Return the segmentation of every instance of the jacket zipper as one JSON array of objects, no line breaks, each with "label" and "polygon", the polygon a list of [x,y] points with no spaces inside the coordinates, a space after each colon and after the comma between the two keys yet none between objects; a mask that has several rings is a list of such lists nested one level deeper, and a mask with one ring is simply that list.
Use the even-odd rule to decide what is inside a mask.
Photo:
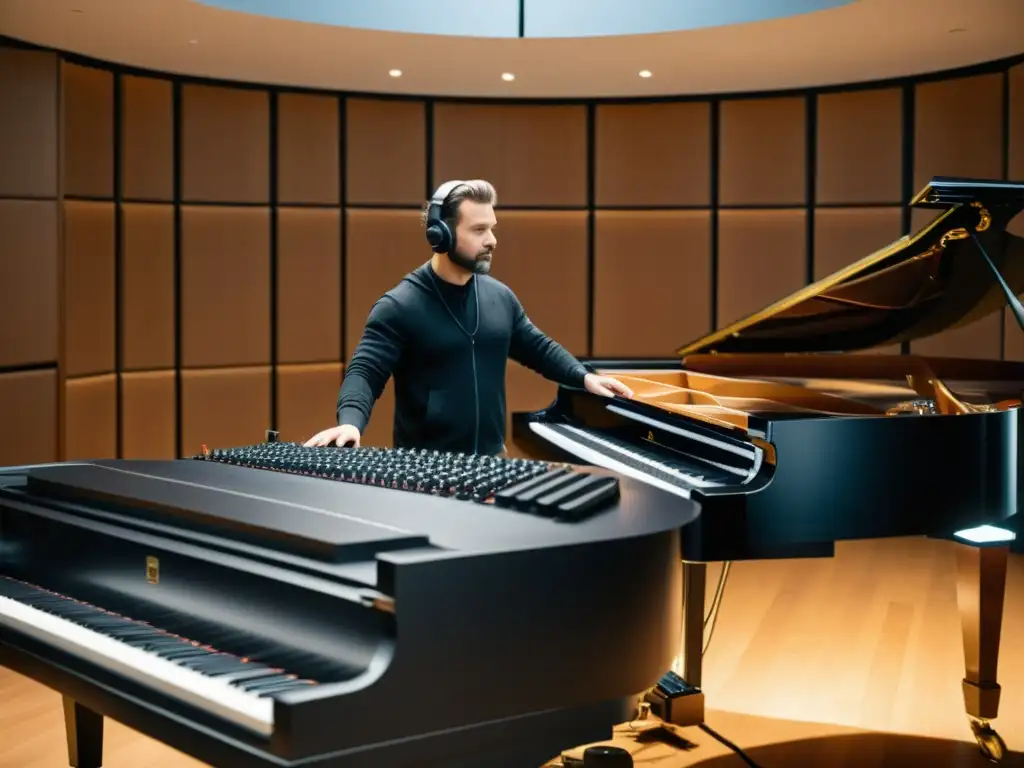
[{"label": "jacket zipper", "polygon": [[479,431],[480,421],[479,392],[475,351],[475,338],[470,337],[471,345],[472,367],[473,374],[475,403],[475,417],[474,440],[474,454],[479,453]]}]

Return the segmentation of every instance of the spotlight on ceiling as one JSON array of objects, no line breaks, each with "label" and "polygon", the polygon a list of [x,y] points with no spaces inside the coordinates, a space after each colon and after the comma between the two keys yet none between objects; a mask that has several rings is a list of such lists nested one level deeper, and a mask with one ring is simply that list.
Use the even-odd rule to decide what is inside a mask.
[{"label": "spotlight on ceiling", "polygon": [[402,70],[398,69],[389,69],[389,75],[394,78],[402,77]]},{"label": "spotlight on ceiling", "polygon": [[652,72],[649,70],[644,69],[644,70],[639,71],[638,75],[642,78],[648,78],[652,77]]},{"label": "spotlight on ceiling", "polygon": [[501,74],[501,77],[504,81],[509,82],[515,80],[515,74],[508,72]]}]

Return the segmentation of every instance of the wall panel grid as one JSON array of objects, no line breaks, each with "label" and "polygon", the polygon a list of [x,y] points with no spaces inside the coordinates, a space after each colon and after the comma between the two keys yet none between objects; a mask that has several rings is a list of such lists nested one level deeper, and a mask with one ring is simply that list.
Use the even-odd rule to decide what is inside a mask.
[{"label": "wall panel grid", "polygon": [[[260,440],[268,427],[295,441],[333,424],[337,389],[372,302],[428,257],[418,211],[432,188],[447,178],[487,178],[497,186],[499,223],[494,275],[514,288],[534,321],[578,356],[657,357],[882,247],[927,219],[908,211],[908,199],[932,174],[1021,179],[1024,166],[1024,63],[1019,59],[924,79],[795,93],[650,100],[555,103],[484,102],[302,91],[195,80],[135,71],[47,51],[0,46],[0,235],[0,280],[10,297],[0,304],[0,385],[4,414],[16,434],[2,460],[103,457],[186,457],[207,446]],[[1024,359],[1024,334],[998,314],[901,350]],[[518,366],[509,366],[509,411],[547,405],[555,386]],[[388,386],[367,429],[366,443],[390,444],[392,395]]]}]

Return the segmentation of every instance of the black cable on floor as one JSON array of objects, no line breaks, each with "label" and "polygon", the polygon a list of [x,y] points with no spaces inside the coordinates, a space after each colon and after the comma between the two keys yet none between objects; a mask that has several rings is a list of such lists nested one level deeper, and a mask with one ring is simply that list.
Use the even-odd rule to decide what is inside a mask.
[{"label": "black cable on floor", "polygon": [[708,734],[736,753],[750,768],[761,768],[758,764],[753,761],[742,749],[711,728],[706,723],[702,723],[698,726]]}]

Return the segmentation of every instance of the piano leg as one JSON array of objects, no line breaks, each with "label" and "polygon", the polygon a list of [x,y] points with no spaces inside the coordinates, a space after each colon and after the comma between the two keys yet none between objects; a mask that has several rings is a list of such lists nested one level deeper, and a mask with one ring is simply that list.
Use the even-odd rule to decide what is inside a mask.
[{"label": "piano leg", "polygon": [[72,768],[102,768],[103,733],[103,717],[83,706],[69,697],[64,695],[63,703],[69,763]]},{"label": "piano leg", "polygon": [[963,681],[965,707],[976,739],[984,755],[994,762],[1001,761],[1007,746],[988,722],[997,717],[1000,694],[1000,687],[997,681],[997,671],[1009,548],[1005,546],[985,547],[957,543],[958,589],[958,601],[962,624],[966,675]]},{"label": "piano leg", "polygon": [[705,563],[683,562],[683,646],[681,650],[681,658],[677,658],[672,670],[666,673],[654,688],[648,691],[644,698],[651,706],[651,711],[665,722],[684,727],[703,724],[704,720],[704,695],[701,689],[705,599],[707,567]]}]

